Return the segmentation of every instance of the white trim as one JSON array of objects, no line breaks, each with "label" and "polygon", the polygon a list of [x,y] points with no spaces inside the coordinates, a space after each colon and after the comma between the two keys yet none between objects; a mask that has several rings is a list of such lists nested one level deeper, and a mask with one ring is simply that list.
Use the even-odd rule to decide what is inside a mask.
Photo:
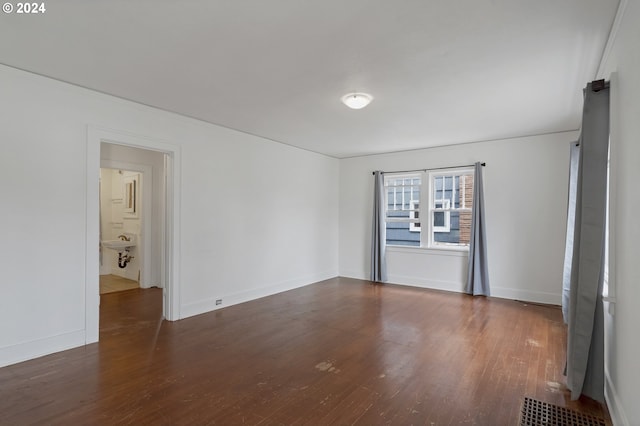
[{"label": "white trim", "polygon": [[605,399],[610,416],[614,426],[629,426],[631,425],[625,413],[621,402],[610,375],[608,368],[605,367]]},{"label": "white trim", "polygon": [[140,173],[134,173],[134,174],[123,177],[123,213],[127,214],[122,219],[139,219],[140,203],[140,198],[138,195],[140,183]]},{"label": "white trim", "polygon": [[[432,228],[432,232],[450,232],[450,200],[446,199],[434,199],[432,205],[442,204],[442,207],[433,207],[430,209]],[[444,226],[438,226],[432,224],[435,222],[435,213],[439,212],[444,213]]]},{"label": "white trim", "polygon": [[491,286],[491,297],[493,297],[526,302],[540,303],[560,306],[561,304],[562,297],[561,293],[542,292],[533,290],[499,287]]},{"label": "white trim", "polygon": [[[193,303],[187,304],[182,307],[182,318],[193,316],[241,303],[258,299],[264,297],[313,284],[318,282],[337,277],[336,271],[325,271],[325,272],[295,279],[288,280],[262,287],[245,291],[223,295],[198,301]],[[216,300],[222,300],[221,304],[216,305]]]},{"label": "white trim", "polygon": [[606,76],[603,76],[604,71],[621,25],[628,2],[628,0],[620,0],[613,23],[612,24],[605,47],[602,54],[596,74],[595,78],[606,78]]},{"label": "white trim", "polygon": [[87,138],[86,185],[86,215],[85,270],[85,344],[93,343],[99,341],[99,306],[100,302],[99,289],[99,257],[96,252],[99,252],[99,246],[100,222],[99,217],[100,207],[99,202],[100,180],[100,139],[91,133],[93,128],[89,127]]},{"label": "white trim", "polygon": [[152,216],[151,212],[152,208],[152,192],[153,174],[151,166],[143,164],[131,163],[114,160],[100,159],[100,168],[119,169],[138,172],[142,174],[142,215],[141,219],[143,223],[142,236],[142,249],[139,255],[141,258],[140,266],[141,272],[140,283],[140,287],[148,289],[151,285],[151,255],[152,251],[151,247],[152,223]]},{"label": "white trim", "polygon": [[393,274],[389,274],[388,281],[384,284],[408,286],[433,290],[448,291],[458,293],[464,293],[464,289],[465,283],[462,282],[441,280],[425,279],[417,277],[408,276]]},{"label": "white trim", "polygon": [[[617,294],[616,290],[617,268],[616,262],[617,258],[616,242],[617,230],[618,184],[618,175],[619,153],[618,146],[620,125],[610,125],[609,152],[609,179],[608,222],[608,263],[606,280],[607,286],[607,292],[605,296],[615,300]],[[619,116],[618,105],[619,94],[618,75],[616,71],[610,75],[610,94],[611,98],[610,107],[610,116],[613,120],[617,120]],[[613,310],[613,306],[609,307]]]},{"label": "white trim", "polygon": [[[492,297],[534,303],[540,303],[559,306],[561,302],[561,293],[556,293],[542,292],[520,289],[493,287],[491,289]],[[396,274],[389,274],[387,284],[403,285],[422,288],[464,293],[464,285],[467,283],[452,281],[432,280],[423,278]],[[365,280],[369,280],[368,275],[365,271],[347,270],[341,270],[339,276],[341,277]]]},{"label": "white trim", "polygon": [[425,254],[440,256],[447,256],[468,257],[469,250],[468,247],[464,246],[436,247],[424,247],[410,246],[390,245],[386,246],[388,252],[398,252],[414,254],[418,252]]},{"label": "white trim", "polygon": [[181,164],[180,149],[176,148],[172,155],[165,155],[165,190],[166,196],[164,212],[165,217],[164,248],[165,266],[164,271],[163,310],[165,318],[171,321],[181,320],[181,287],[179,266],[180,262],[180,198],[181,178],[180,170]]},{"label": "white trim", "polygon": [[351,270],[340,270],[338,274],[338,277],[340,277],[356,279],[368,281],[370,280],[370,272],[363,271],[359,271],[354,269],[349,269]]},{"label": "white trim", "polygon": [[[612,122],[610,126],[609,179],[608,226],[608,267],[606,277],[606,293],[601,299],[606,303],[604,312],[610,316],[604,321],[611,321],[615,327],[616,301],[616,274],[617,268],[616,264],[617,208],[618,204],[617,177],[619,158],[618,150],[619,132],[620,126]],[[609,366],[613,361],[610,357],[611,350],[615,350],[606,342],[615,342],[615,336],[607,336],[611,329],[605,326],[605,398],[613,426],[629,426],[630,424],[616,390],[615,385],[610,375]],[[610,115],[612,120],[617,120],[619,116],[618,108],[619,88],[617,71],[610,74]],[[622,0],[618,8],[618,12],[606,47],[609,48],[618,30],[622,14],[626,6],[627,0]],[[606,59],[604,55],[599,70],[599,74]],[[608,57],[608,48],[604,54]]]},{"label": "white trim", "polygon": [[172,321],[180,318],[179,242],[180,238],[180,199],[179,195],[180,179],[181,150],[178,145],[146,137],[93,125],[89,125],[87,138],[86,191],[86,213],[85,282],[85,343],[97,342],[99,338],[99,260],[98,256],[99,240],[99,190],[100,144],[103,142],[162,152],[172,159],[170,163],[172,170],[166,171],[170,176],[166,190],[167,195],[166,206],[167,214],[165,222],[167,235],[166,247],[168,248],[165,265],[167,270],[165,286],[169,303],[165,308],[165,318]]},{"label": "white trim", "polygon": [[38,357],[84,345],[85,343],[85,330],[77,330],[57,335],[0,348],[0,367],[2,367],[33,359]]},{"label": "white trim", "polygon": [[468,167],[457,167],[446,169],[431,170],[427,170],[427,174],[434,176],[441,176],[439,175],[449,176],[453,175],[457,176],[466,175],[473,175],[475,170],[473,165]]},{"label": "white trim", "polygon": [[[420,200],[410,200],[410,213],[409,213],[411,221],[409,223],[409,232],[421,232],[421,226],[419,220],[420,211],[419,209],[420,204]],[[419,206],[416,208],[416,204]],[[416,215],[417,212],[417,217]]]}]

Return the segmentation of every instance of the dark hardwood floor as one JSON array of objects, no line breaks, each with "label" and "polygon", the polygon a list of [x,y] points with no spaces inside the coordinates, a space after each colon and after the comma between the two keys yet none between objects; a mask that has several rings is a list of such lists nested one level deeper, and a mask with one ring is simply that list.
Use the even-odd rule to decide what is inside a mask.
[{"label": "dark hardwood floor", "polygon": [[524,395],[609,419],[603,407],[591,400],[570,401],[562,376],[566,338],[559,308],[405,287],[372,285],[364,281],[339,278],[172,323],[161,321],[161,289],[135,290],[102,295],[100,342],[0,369],[0,423],[4,425],[49,424],[73,425],[88,424],[261,424],[339,424],[516,425]]}]

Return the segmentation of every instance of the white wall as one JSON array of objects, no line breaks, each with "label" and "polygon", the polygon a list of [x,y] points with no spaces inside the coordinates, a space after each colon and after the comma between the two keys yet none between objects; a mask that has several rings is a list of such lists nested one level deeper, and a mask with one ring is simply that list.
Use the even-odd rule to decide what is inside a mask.
[{"label": "white wall", "polygon": [[173,143],[181,149],[180,223],[181,239],[176,242],[180,251],[180,318],[215,309],[214,300],[221,297],[226,305],[304,285],[338,275],[338,213],[338,160],[90,91],[6,67],[0,66],[0,140],[2,145],[0,191],[4,200],[0,212],[0,231],[5,242],[0,247],[0,259],[3,275],[0,302],[0,366],[85,343],[85,256],[98,256],[98,247],[86,247],[87,141],[88,124]]},{"label": "white wall", "polygon": [[[141,270],[140,266],[144,251],[142,247],[142,239],[143,231],[142,227],[144,210],[142,200],[142,195],[146,188],[144,188],[145,179],[137,172],[106,168],[100,168],[100,196],[101,210],[100,214],[101,240],[110,240],[117,239],[120,234],[134,234],[136,244],[129,251],[132,258],[123,269],[118,266],[119,255],[117,251],[101,247],[100,275],[112,274],[132,280],[137,281]],[[124,204],[124,178],[137,176],[138,180],[137,197],[137,215],[125,219]],[[156,265],[160,266],[159,258],[149,260],[156,260]]]},{"label": "white wall", "polygon": [[[369,256],[373,183],[372,170],[392,171],[472,164],[477,161],[486,162],[484,181],[488,243],[489,274],[492,296],[555,304],[561,304],[561,285],[566,219],[569,151],[569,143],[578,139],[577,131],[557,134],[469,144],[355,158],[340,160],[340,275],[357,278],[369,278]],[[390,249],[387,258],[389,282],[455,291],[462,291],[466,277],[467,253],[422,249]]]},{"label": "white wall", "polygon": [[133,258],[124,268],[118,268],[118,256],[114,250],[106,250],[112,257],[112,265],[114,274],[131,280],[138,281],[140,271],[142,246],[141,236],[142,234],[142,215],[146,213],[141,199],[144,191],[144,179],[138,175],[138,191],[136,204],[137,204],[138,213],[137,217],[125,219],[124,204],[125,193],[124,192],[124,178],[136,176],[137,172],[125,171],[121,174],[116,171],[112,171],[112,198],[120,198],[121,202],[111,205],[112,211],[112,219],[121,223],[122,227],[120,230],[112,228],[110,233],[107,239],[117,239],[120,234],[133,234],[136,242],[136,246],[130,249],[130,253]]},{"label": "white wall", "polygon": [[[110,239],[110,231],[107,231],[106,226],[112,227],[111,223],[113,222],[112,215],[112,204],[109,196],[106,195],[112,193],[112,169],[100,169],[100,200],[101,240],[105,240]],[[100,257],[100,275],[106,275],[111,273],[112,260],[108,250],[101,248]]]},{"label": "white wall", "polygon": [[614,298],[614,303],[607,307],[605,318],[606,326],[606,398],[615,425],[640,425],[640,369],[637,364],[640,359],[640,340],[637,335],[640,322],[640,271],[638,267],[640,234],[638,215],[640,211],[640,201],[638,185],[640,181],[640,72],[640,1],[630,0],[626,7],[611,53],[600,77],[608,78],[613,71],[611,94],[611,172],[612,184],[611,237],[609,276],[610,295]]}]

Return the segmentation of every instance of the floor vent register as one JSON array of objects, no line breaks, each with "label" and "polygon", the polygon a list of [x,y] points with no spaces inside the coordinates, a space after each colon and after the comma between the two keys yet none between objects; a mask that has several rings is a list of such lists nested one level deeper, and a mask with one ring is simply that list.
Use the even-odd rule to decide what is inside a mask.
[{"label": "floor vent register", "polygon": [[521,413],[520,426],[606,426],[605,420],[588,414],[580,413],[576,411],[527,397],[525,397]]}]

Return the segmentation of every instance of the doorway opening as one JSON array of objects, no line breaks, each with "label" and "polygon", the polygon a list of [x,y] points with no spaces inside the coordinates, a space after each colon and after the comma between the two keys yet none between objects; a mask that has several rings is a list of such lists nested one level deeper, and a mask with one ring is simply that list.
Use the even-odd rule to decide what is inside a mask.
[{"label": "doorway opening", "polygon": [[[131,326],[144,316],[142,310],[153,315],[155,321],[162,321],[162,298],[148,298],[144,293],[164,288],[162,245],[165,226],[161,207],[165,204],[164,182],[158,178],[164,176],[164,153],[102,142],[100,148],[100,273],[99,277],[100,297],[100,333],[118,331]],[[140,306],[138,300],[144,298],[150,306]],[[115,294],[126,291],[132,294]]]},{"label": "doorway opening", "polygon": [[85,343],[98,342],[101,316],[100,301],[100,275],[114,275],[130,280],[138,285],[140,291],[153,291],[156,295],[153,300],[161,299],[161,309],[158,303],[158,313],[165,319],[173,321],[179,319],[179,292],[178,267],[179,261],[176,242],[179,238],[179,206],[176,190],[179,186],[179,147],[164,142],[89,126],[87,157],[87,231]]}]

